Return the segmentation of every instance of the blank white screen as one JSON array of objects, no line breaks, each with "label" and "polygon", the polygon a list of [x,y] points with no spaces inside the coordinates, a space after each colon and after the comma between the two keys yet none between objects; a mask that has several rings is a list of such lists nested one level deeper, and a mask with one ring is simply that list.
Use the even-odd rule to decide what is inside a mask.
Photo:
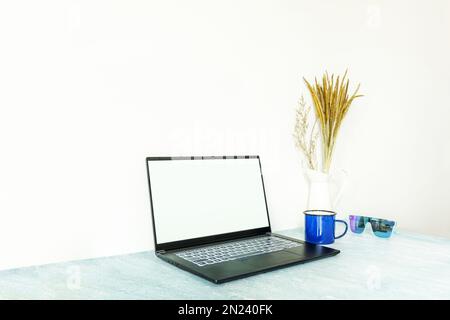
[{"label": "blank white screen", "polygon": [[199,160],[148,160],[156,234],[156,239],[158,244],[207,236],[251,229],[269,226],[258,159],[249,159],[221,159]]}]

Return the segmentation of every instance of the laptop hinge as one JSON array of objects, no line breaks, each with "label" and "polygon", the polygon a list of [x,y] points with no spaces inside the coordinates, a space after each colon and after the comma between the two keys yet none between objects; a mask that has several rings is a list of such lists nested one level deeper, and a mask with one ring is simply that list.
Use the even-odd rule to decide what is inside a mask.
[{"label": "laptop hinge", "polygon": [[159,250],[155,252],[157,253],[155,254],[165,254],[165,250]]}]

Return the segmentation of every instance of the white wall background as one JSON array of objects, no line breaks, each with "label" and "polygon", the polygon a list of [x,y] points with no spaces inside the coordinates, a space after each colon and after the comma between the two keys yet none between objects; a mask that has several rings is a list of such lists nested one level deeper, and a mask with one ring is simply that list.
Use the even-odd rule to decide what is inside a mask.
[{"label": "white wall background", "polygon": [[329,1],[220,1],[214,0],[166,1],[47,1],[0,1],[0,269],[147,250],[153,247],[144,157],[150,155],[261,154],[272,221],[275,230],[298,226],[306,198],[306,185],[301,172],[300,157],[291,138],[297,99],[305,89],[300,77],[320,76],[324,70],[341,73],[347,68],[354,83],[361,82],[364,98],[355,103],[343,127],[335,157],[335,166],[348,169],[349,186],[341,205],[341,215],[356,212],[395,219],[403,229],[450,237],[450,147],[448,142],[450,110],[450,4],[447,0],[417,1],[357,0]]}]

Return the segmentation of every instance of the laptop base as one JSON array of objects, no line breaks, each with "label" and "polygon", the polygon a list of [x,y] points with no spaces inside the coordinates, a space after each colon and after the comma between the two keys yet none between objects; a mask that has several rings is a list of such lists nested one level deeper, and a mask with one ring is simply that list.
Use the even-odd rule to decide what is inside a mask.
[{"label": "laptop base", "polygon": [[275,234],[269,235],[301,243],[301,245],[293,248],[285,249],[275,252],[261,254],[230,261],[204,266],[199,266],[184,259],[177,256],[176,253],[185,250],[195,249],[193,248],[185,248],[182,250],[174,250],[161,252],[157,252],[156,255],[163,260],[180,268],[217,284],[235,280],[257,274],[281,268],[312,261],[336,255],[341,251],[332,248],[311,244],[303,241]]}]

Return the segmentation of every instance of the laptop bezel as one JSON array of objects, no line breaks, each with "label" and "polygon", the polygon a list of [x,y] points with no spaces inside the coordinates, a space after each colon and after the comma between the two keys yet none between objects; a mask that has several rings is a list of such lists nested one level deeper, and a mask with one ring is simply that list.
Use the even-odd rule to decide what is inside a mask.
[{"label": "laptop bezel", "polygon": [[[271,232],[271,227],[264,182],[260,158],[258,155],[246,155],[244,156],[193,156],[185,157],[187,156],[167,157],[146,157],[146,162],[150,201],[150,205],[152,220],[152,225],[155,248],[156,253],[170,250],[175,250],[190,247],[198,246],[216,242],[226,241],[241,238],[262,235]],[[230,160],[239,159],[258,159],[265,204],[268,222],[268,226],[260,228],[244,230],[228,233],[213,235],[204,237],[187,239],[178,241],[162,243],[158,243],[157,238],[152,194],[151,187],[151,183],[149,165],[149,161],[162,161],[191,160],[195,161],[208,160],[214,160],[216,159],[221,160],[226,159]]]}]

